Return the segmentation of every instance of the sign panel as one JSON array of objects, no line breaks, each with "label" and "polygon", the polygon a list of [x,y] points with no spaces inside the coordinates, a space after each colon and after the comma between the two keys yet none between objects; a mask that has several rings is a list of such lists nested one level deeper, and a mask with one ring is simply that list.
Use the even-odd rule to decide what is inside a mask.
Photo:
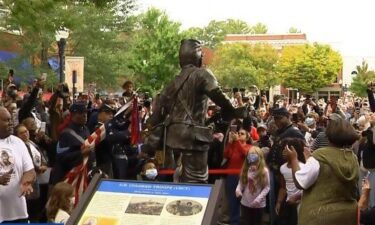
[{"label": "sign panel", "polygon": [[75,86],[77,90],[77,92],[83,92],[84,88],[84,57],[78,57],[66,56],[65,59],[65,82],[68,86],[70,91],[72,92],[73,90],[73,71],[76,71],[77,76],[76,78],[76,82]]},{"label": "sign panel", "polygon": [[107,225],[125,225],[129,224],[134,225],[201,225],[203,220],[212,190],[212,185],[197,185],[166,183],[144,182],[113,180],[102,180],[99,183],[96,191],[87,205],[80,218],[78,224],[81,225],[92,225],[96,224]]}]

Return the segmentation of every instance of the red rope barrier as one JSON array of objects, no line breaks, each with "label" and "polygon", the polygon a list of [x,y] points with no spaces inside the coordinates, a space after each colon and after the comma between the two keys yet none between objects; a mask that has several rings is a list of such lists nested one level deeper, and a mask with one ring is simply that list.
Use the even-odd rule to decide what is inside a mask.
[{"label": "red rope barrier", "polygon": [[[210,169],[209,172],[210,175],[239,175],[241,170],[242,169]],[[162,169],[158,171],[159,176],[160,175],[173,175],[175,171],[176,170],[168,169]]]}]

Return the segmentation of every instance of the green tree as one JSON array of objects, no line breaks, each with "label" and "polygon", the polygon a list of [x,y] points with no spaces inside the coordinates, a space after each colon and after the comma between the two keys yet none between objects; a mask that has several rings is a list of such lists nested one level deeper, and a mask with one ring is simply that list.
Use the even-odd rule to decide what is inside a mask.
[{"label": "green tree", "polygon": [[342,66],[342,59],[340,54],[336,51],[332,50],[330,46],[315,43],[311,45],[286,46],[282,51],[281,57],[278,63],[278,68],[282,78],[282,82],[286,87],[299,89],[301,92],[308,93],[314,93],[316,90],[334,82]]},{"label": "green tree", "polygon": [[184,34],[188,37],[197,39],[203,42],[204,45],[209,47],[214,48],[221,44],[227,34],[248,34],[253,33],[252,27],[242,20],[228,19],[224,21],[218,21],[214,20],[210,21],[206,27],[202,28],[195,27],[187,29]]},{"label": "green tree", "polygon": [[5,78],[8,73],[9,69],[7,65],[5,63],[1,62],[0,63],[0,77]]},{"label": "green tree", "polygon": [[361,65],[357,65],[356,67],[356,71],[357,75],[354,76],[350,87],[350,91],[354,93],[356,96],[363,97],[367,96],[367,91],[366,93],[368,83],[375,80],[375,71],[371,70],[369,70],[368,65],[368,63],[364,60],[363,60]]},{"label": "green tree", "polygon": [[131,37],[130,52],[131,58],[129,58],[128,67],[134,71],[136,80],[142,85],[144,89],[150,89],[154,91],[161,89],[165,83],[169,81],[177,74],[179,69],[178,58],[178,54],[180,42],[183,38],[183,34],[180,31],[180,24],[176,22],[171,21],[165,13],[155,8],[151,8],[146,12],[138,16],[136,26],[139,29],[135,29]]},{"label": "green tree", "polygon": [[15,31],[21,35],[19,41],[23,49],[23,54],[21,57],[29,59],[33,58],[34,66],[34,74],[43,71],[50,71],[47,63],[48,57],[57,56],[57,47],[55,43],[55,32],[63,28],[69,30],[70,35],[67,41],[66,51],[66,55],[81,56],[85,56],[85,82],[96,82],[100,85],[106,87],[116,84],[116,79],[119,75],[119,70],[127,67],[122,67],[123,54],[126,42],[118,39],[119,33],[128,31],[129,24],[127,19],[130,13],[135,7],[134,0],[106,0],[100,1],[92,0],[45,0],[41,1],[19,0],[15,1],[11,0],[3,0],[3,6],[6,11],[3,21],[0,25],[7,30],[11,31]]},{"label": "green tree", "polygon": [[268,29],[266,25],[261,23],[258,23],[252,27],[252,33],[255,34],[266,34],[268,31]]},{"label": "green tree", "polygon": [[290,27],[288,33],[292,33],[290,34],[295,33],[301,33],[301,30],[297,28],[293,27]]},{"label": "green tree", "polygon": [[217,77],[221,85],[228,87],[248,87],[251,85],[255,85],[262,89],[276,85],[278,83],[277,72],[275,66],[278,60],[278,55],[276,50],[269,45],[261,44],[252,45],[244,43],[235,43],[233,44],[226,44],[221,46],[215,51],[215,55],[212,63],[211,68]]},{"label": "green tree", "polygon": [[[68,54],[85,57],[85,83],[96,83],[99,88],[120,88],[119,81],[123,83],[124,76],[130,76],[131,72],[128,68],[126,64],[129,48],[129,39],[127,33],[131,30],[132,24],[129,24],[126,16],[120,17],[112,12],[116,5],[105,8],[101,7],[99,8],[92,4],[76,7],[72,7],[71,9],[77,17],[73,19],[69,27],[73,30],[69,39]],[[118,23],[122,17],[123,22]],[[116,4],[114,2],[110,4]]]}]

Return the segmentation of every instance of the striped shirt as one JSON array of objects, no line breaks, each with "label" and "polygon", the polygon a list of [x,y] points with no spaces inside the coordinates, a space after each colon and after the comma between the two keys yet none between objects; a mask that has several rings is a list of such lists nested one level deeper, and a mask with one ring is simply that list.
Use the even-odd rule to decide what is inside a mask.
[{"label": "striped shirt", "polygon": [[311,147],[312,152],[313,151],[320,148],[325,147],[329,145],[329,141],[327,136],[326,135],[324,131],[323,131],[319,133],[313,143]]}]

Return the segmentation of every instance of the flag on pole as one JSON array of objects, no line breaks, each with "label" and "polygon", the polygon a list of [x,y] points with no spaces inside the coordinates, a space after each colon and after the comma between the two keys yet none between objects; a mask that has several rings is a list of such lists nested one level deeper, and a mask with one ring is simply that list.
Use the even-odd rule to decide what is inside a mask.
[{"label": "flag on pole", "polygon": [[[88,156],[85,156],[82,163],[70,170],[66,176],[64,182],[68,183],[72,185],[74,189],[75,201],[75,205],[77,204],[82,194],[86,189],[88,185]],[[104,124],[96,129],[85,141],[82,147],[90,146],[90,148],[95,150],[96,145],[100,143],[101,141],[105,139],[106,133],[106,129]],[[114,117],[115,117],[126,111],[131,105],[133,101],[130,101],[120,108]]]},{"label": "flag on pole", "polygon": [[138,99],[136,96],[133,100],[133,105],[131,117],[131,145],[138,145],[140,138],[140,133],[139,120],[138,103]]},{"label": "flag on pole", "polygon": [[[64,182],[68,183],[72,185],[74,189],[75,201],[75,205],[78,203],[79,199],[82,194],[86,189],[88,185],[88,164],[87,166],[89,156],[85,156],[82,163],[75,167],[71,170],[67,174]],[[101,142],[105,137],[106,131],[104,123],[103,125],[96,129],[85,141],[82,148],[89,146],[90,146],[91,149],[95,149],[95,146]]]}]

